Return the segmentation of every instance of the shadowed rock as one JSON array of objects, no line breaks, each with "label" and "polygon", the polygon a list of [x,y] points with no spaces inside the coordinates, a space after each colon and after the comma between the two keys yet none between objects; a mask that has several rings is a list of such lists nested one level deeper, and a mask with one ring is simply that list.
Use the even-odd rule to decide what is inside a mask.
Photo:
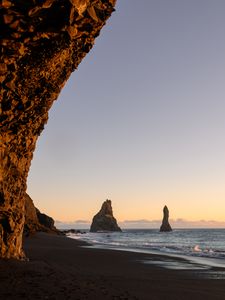
[{"label": "shadowed rock", "polygon": [[101,209],[94,217],[91,226],[90,230],[91,232],[106,231],[121,231],[120,227],[119,227],[115,218],[114,218],[111,204],[111,200],[106,200],[102,205]]},{"label": "shadowed rock", "polygon": [[95,38],[99,35],[100,30],[114,9],[115,0],[34,0],[30,1],[24,0],[17,1],[9,0],[2,0],[0,6],[0,26],[1,30],[0,39],[1,48],[0,55],[0,82],[1,86],[0,95],[0,258],[24,258],[22,247],[22,236],[25,216],[24,212],[26,184],[27,177],[36,143],[48,119],[48,112],[72,72],[76,69],[83,58],[93,46]]},{"label": "shadowed rock", "polygon": [[36,209],[34,205],[33,201],[26,193],[25,198],[25,219],[24,232],[28,233],[32,233],[39,230],[39,226],[40,226],[36,211]]},{"label": "shadowed rock", "polygon": [[47,229],[47,231],[56,231],[56,229],[54,225],[54,219],[51,217],[43,213],[41,213],[36,207],[36,211],[39,223]]},{"label": "shadowed rock", "polygon": [[168,206],[164,206],[163,213],[163,217],[162,224],[160,228],[160,231],[163,232],[168,232],[172,231],[172,229],[169,223],[169,211],[167,207]]},{"label": "shadowed rock", "polygon": [[34,205],[33,200],[26,193],[25,198],[25,217],[24,234],[27,235],[35,233],[40,231],[44,232],[60,234],[60,231],[55,228],[53,218],[50,217],[45,214],[41,213]]}]

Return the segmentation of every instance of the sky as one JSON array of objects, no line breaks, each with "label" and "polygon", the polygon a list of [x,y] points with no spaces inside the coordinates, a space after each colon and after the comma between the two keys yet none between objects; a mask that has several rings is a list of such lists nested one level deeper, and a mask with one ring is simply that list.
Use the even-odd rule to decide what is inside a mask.
[{"label": "sky", "polygon": [[185,220],[185,226],[196,224],[208,227],[225,226],[225,125],[225,0],[118,0],[116,9],[97,39],[94,47],[71,76],[51,110],[48,123],[38,141],[28,180],[28,192],[38,208],[62,223],[89,224],[105,199],[111,199],[115,216],[124,226],[133,222],[135,227],[150,226],[154,225],[152,221],[161,219],[163,206],[167,204],[172,220]]}]

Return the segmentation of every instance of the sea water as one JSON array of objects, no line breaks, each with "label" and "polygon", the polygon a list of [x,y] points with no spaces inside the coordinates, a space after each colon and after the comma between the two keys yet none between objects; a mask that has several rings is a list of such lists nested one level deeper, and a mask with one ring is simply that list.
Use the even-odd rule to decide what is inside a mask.
[{"label": "sea water", "polygon": [[128,229],[121,232],[104,232],[94,233],[88,232],[85,234],[69,234],[69,237],[82,240],[87,242],[95,247],[99,248],[114,249],[153,254],[158,254],[169,257],[176,257],[186,259],[194,263],[212,267],[220,267],[225,268],[225,229],[176,229],[171,232],[160,232],[156,229]]}]

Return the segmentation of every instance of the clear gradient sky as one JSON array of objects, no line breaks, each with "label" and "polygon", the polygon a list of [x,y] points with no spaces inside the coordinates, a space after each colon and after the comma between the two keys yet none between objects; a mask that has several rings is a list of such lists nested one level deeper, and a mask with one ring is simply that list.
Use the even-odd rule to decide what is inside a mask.
[{"label": "clear gradient sky", "polygon": [[118,220],[161,219],[163,206],[167,203],[172,219],[182,218],[192,221],[201,219],[208,220],[225,221],[225,0],[118,0],[117,9],[102,31],[94,47],[70,78],[59,98],[51,110],[48,124],[39,139],[28,179],[28,192],[40,210],[61,221],[90,220],[99,209],[103,201],[107,198],[112,200],[114,213]]}]

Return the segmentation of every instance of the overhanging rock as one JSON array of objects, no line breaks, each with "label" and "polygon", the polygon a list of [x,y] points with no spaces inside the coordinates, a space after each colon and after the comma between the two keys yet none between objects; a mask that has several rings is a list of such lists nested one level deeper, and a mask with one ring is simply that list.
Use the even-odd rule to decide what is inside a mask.
[{"label": "overhanging rock", "polygon": [[1,85],[0,98],[0,257],[7,258],[20,258],[24,256],[22,249],[22,234],[24,222],[24,199],[26,188],[26,181],[36,142],[48,119],[48,112],[54,100],[56,100],[62,88],[72,72],[76,69],[81,60],[91,48],[103,25],[114,9],[115,0],[34,0],[30,1],[22,0],[2,0],[0,8],[0,42],[1,46],[0,59],[0,81]]}]

